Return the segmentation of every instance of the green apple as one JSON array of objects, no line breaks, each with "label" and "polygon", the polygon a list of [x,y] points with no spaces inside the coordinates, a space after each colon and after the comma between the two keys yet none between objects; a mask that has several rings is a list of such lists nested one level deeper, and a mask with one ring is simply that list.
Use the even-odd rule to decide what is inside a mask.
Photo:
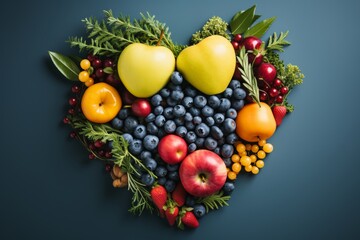
[{"label": "green apple", "polygon": [[140,43],[132,43],[125,48],[120,55],[118,61],[118,73],[121,80],[128,91],[135,96],[139,98],[144,98],[152,96],[164,87],[168,81],[172,73],[175,69],[175,57],[171,50],[163,46],[152,46]]},{"label": "green apple", "polygon": [[218,35],[214,35],[204,39],[197,44],[186,48],[180,53],[177,59],[177,69],[182,73],[186,80],[196,88],[202,92],[209,95],[217,94],[223,92],[226,88],[231,80],[236,66],[236,57],[234,49],[230,41],[223,37]]}]

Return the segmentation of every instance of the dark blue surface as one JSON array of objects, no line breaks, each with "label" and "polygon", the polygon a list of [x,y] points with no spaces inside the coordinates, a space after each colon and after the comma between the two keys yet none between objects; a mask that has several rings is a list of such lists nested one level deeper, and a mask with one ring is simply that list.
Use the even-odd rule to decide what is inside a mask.
[{"label": "dark blue surface", "polygon": [[[92,1],[47,1],[10,1],[7,6],[2,8],[1,19],[1,110],[0,125],[1,133],[0,190],[0,239],[119,239],[126,237],[133,239],[210,239],[224,238],[253,239],[360,239],[360,214],[359,105],[359,42],[360,2],[355,0],[333,1],[287,0],[229,1]],[[299,65],[306,76],[304,84],[293,92],[290,100],[296,107],[295,112],[288,116],[270,141],[276,149],[266,160],[266,166],[258,176],[240,176],[229,206],[213,213],[200,220],[201,227],[194,231],[179,231],[168,227],[165,221],[146,213],[139,217],[130,215],[127,211],[130,204],[130,193],[113,189],[110,178],[105,172],[102,163],[88,161],[86,151],[77,143],[71,143],[67,136],[69,130],[61,125],[71,84],[62,78],[51,64],[46,51],[51,50],[68,54],[77,52],[64,42],[69,36],[85,34],[80,20],[91,15],[101,18],[103,9],[113,9],[114,13],[121,13],[138,18],[140,12],[148,11],[170,27],[174,41],[185,44],[190,37],[210,16],[219,15],[228,21],[238,10],[247,8],[257,3],[257,12],[264,17],[278,16],[269,32],[290,30],[289,40],[293,43],[282,56],[285,62]]]}]

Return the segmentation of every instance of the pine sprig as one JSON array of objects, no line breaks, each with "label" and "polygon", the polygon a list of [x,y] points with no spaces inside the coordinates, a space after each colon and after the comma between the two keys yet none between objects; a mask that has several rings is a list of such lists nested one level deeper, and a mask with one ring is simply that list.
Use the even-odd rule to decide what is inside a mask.
[{"label": "pine sprig", "polygon": [[213,194],[212,195],[201,198],[200,198],[196,201],[199,203],[205,204],[204,205],[206,209],[206,212],[208,212],[211,210],[220,209],[218,208],[230,205],[226,202],[231,198],[229,195],[223,195],[225,194],[221,191],[218,192]]},{"label": "pine sprig", "polygon": [[260,105],[259,92],[257,81],[254,75],[252,63],[249,63],[247,54],[245,48],[241,48],[239,55],[237,58],[240,65],[239,69],[241,73],[242,78],[244,82],[243,85],[245,86],[249,93],[248,93],[252,98],[252,99]]},{"label": "pine sprig", "polygon": [[117,49],[115,49],[113,45],[109,42],[104,43],[102,44],[97,41],[93,39],[90,39],[90,43],[82,37],[70,37],[68,41],[69,42],[71,47],[78,47],[81,53],[83,51],[88,51],[93,53],[95,55],[103,55],[110,56],[119,55],[121,51]]},{"label": "pine sprig", "polygon": [[266,50],[276,50],[282,52],[284,51],[283,48],[284,47],[291,44],[286,40],[285,39],[287,36],[289,32],[287,30],[284,34],[284,32],[281,32],[279,36],[278,36],[276,32],[272,33],[274,34],[270,36],[266,47]]}]

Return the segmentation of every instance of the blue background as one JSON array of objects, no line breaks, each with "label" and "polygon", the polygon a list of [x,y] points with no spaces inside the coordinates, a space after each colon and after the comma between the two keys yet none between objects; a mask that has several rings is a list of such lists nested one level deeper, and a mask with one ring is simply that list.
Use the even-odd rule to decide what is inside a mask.
[{"label": "blue background", "polygon": [[[360,239],[360,213],[359,92],[359,42],[360,2],[355,0],[303,1],[292,0],[222,1],[144,1],[138,0],[124,1],[96,0],[76,1],[34,1],[10,1],[1,10],[1,79],[0,110],[1,155],[0,168],[0,239],[115,239],[126,237],[133,239],[212,239],[229,237],[243,239]],[[102,163],[88,160],[86,151],[77,143],[72,143],[68,138],[69,129],[63,126],[61,122],[65,113],[71,85],[56,71],[47,54],[48,49],[66,54],[77,53],[77,49],[71,49],[65,41],[70,36],[80,36],[85,34],[81,19],[91,16],[102,18],[102,10],[107,9],[137,18],[140,12],[148,11],[171,28],[173,40],[184,45],[191,35],[211,16],[216,15],[228,20],[239,10],[248,8],[256,3],[259,14],[264,18],[278,16],[269,32],[291,30],[288,39],[292,44],[282,56],[286,63],[298,64],[306,76],[304,83],[291,94],[290,101],[296,106],[295,111],[286,118],[270,141],[276,149],[266,160],[266,167],[256,176],[242,176],[237,180],[236,189],[230,201],[230,206],[209,214],[200,221],[200,228],[193,231],[179,231],[169,227],[164,220],[146,213],[139,217],[127,212],[131,196],[127,191],[112,189],[110,177],[106,174]]]}]

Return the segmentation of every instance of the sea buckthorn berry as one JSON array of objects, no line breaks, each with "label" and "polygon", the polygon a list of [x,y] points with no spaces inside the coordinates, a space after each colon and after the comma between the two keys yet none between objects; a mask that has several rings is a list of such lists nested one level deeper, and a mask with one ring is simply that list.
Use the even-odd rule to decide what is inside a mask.
[{"label": "sea buckthorn berry", "polygon": [[256,161],[255,165],[260,169],[264,167],[264,161],[263,160],[259,160],[257,161]]},{"label": "sea buckthorn berry", "polygon": [[265,151],[261,150],[260,149],[257,153],[257,157],[260,159],[264,159],[266,156],[266,155]]},{"label": "sea buckthorn berry", "polygon": [[247,151],[250,151],[252,146],[251,144],[246,144],[245,147]]},{"label": "sea buckthorn berry", "polygon": [[251,164],[251,160],[249,156],[242,156],[240,160],[241,165],[245,166],[245,167],[250,165]]},{"label": "sea buckthorn berry", "polygon": [[240,160],[240,156],[238,154],[234,154],[234,156],[233,154],[231,158],[232,162],[239,162]]},{"label": "sea buckthorn berry", "polygon": [[247,156],[247,152],[245,151],[239,154],[241,156]]},{"label": "sea buckthorn berry", "polygon": [[267,143],[263,146],[263,150],[266,152],[264,153],[271,153],[273,150],[273,145],[269,143]]},{"label": "sea buckthorn berry", "polygon": [[86,71],[81,71],[78,76],[79,80],[82,82],[86,82],[89,78],[89,73]]},{"label": "sea buckthorn berry", "polygon": [[249,166],[245,166],[245,171],[247,172],[251,172],[253,167],[252,165],[247,165]]},{"label": "sea buckthorn berry", "polygon": [[237,176],[237,174],[235,172],[231,171],[230,170],[227,174],[228,178],[231,180],[235,180]]},{"label": "sea buckthorn berry", "polygon": [[241,164],[237,162],[233,164],[231,169],[232,169],[233,172],[238,173],[241,171]]},{"label": "sea buckthorn berry", "polygon": [[256,162],[257,158],[257,156],[253,154],[249,156],[251,157],[250,158],[252,163]]},{"label": "sea buckthorn berry", "polygon": [[90,68],[91,64],[89,60],[87,59],[83,59],[80,63],[80,67],[84,70],[88,70]]},{"label": "sea buckthorn berry", "polygon": [[266,144],[266,140],[259,140],[258,143],[259,146],[264,146]]},{"label": "sea buckthorn berry", "polygon": [[245,152],[246,148],[244,144],[241,143],[237,145],[236,148],[237,152],[240,153]]},{"label": "sea buckthorn berry", "polygon": [[94,84],[94,79],[90,77],[89,78],[84,84],[88,87]]},{"label": "sea buckthorn berry", "polygon": [[252,166],[251,172],[255,175],[259,173],[259,168],[255,166]]},{"label": "sea buckthorn berry", "polygon": [[259,150],[259,146],[255,144],[253,146],[252,144],[251,150],[253,153],[257,153]]}]

